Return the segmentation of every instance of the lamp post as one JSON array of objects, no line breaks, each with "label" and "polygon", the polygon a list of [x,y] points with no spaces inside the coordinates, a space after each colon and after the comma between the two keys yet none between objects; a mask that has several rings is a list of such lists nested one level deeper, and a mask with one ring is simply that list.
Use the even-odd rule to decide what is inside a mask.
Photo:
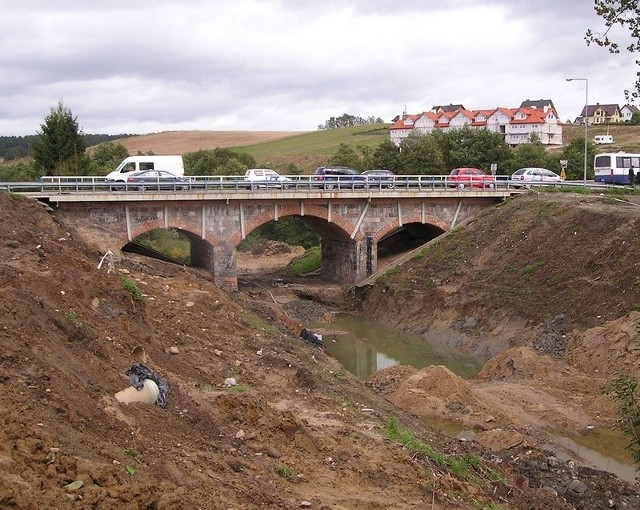
[{"label": "lamp post", "polygon": [[587,174],[587,158],[588,120],[588,78],[566,78],[566,81],[585,81],[585,107],[583,119],[584,124],[585,128],[584,143],[584,181],[583,183],[586,188]]}]

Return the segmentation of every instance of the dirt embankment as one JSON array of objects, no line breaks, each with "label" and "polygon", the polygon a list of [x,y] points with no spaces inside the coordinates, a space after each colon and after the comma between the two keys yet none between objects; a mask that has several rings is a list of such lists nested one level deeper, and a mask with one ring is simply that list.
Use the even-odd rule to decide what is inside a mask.
[{"label": "dirt embankment", "polygon": [[[330,356],[290,333],[280,320],[283,306],[294,318],[300,299],[294,284],[279,282],[275,288],[299,297],[275,304],[263,288],[228,296],[216,288],[207,273],[132,256],[97,266],[103,254],[95,251],[41,206],[0,193],[0,307],[2,350],[0,361],[0,509],[128,508],[135,509],[221,508],[409,509],[425,507],[437,509],[496,507],[522,509],[604,508],[611,499],[618,507],[640,508],[635,489],[610,475],[579,468],[538,447],[532,439],[478,437],[474,442],[446,437],[403,409],[402,387],[417,398],[420,393],[445,400],[446,409],[471,409],[484,417],[491,411],[495,424],[503,415],[481,406],[483,394],[471,383],[460,380],[435,367],[436,378],[450,382],[448,393],[402,366],[396,385],[386,382],[383,396],[344,371]],[[129,385],[125,372],[140,360],[170,384],[166,408],[144,404],[120,404],[113,395]],[[387,438],[384,426],[394,417],[424,443],[448,458],[463,459],[472,454],[493,471],[478,469],[471,478],[460,478],[424,453],[416,453]],[[526,375],[528,363],[521,362],[513,358],[486,368],[487,383]],[[479,306],[477,330],[468,338],[482,345],[488,330]],[[140,302],[122,285],[126,277],[145,295]],[[564,358],[553,362],[566,365],[573,340],[590,336],[567,340]],[[442,285],[463,287],[443,272]],[[470,313],[470,302],[456,313],[447,312],[454,318]],[[318,286],[320,297],[330,306],[331,294]],[[379,315],[384,318],[387,304],[378,295]],[[585,367],[597,362],[595,355],[582,358]],[[523,349],[522,359],[538,359]],[[608,319],[601,327],[616,327]]]},{"label": "dirt embankment", "polygon": [[[438,333],[444,342],[488,360],[476,380],[464,381],[433,366],[398,378],[393,368],[374,375],[368,384],[387,396],[395,405],[424,419],[446,419],[481,434],[498,429],[510,439],[514,432],[534,445],[549,441],[546,430],[580,440],[598,429],[614,429],[619,419],[615,400],[604,392],[607,385],[624,372],[640,378],[640,315],[637,311],[640,304],[640,258],[640,208],[635,197],[613,199],[602,196],[549,195],[533,194],[512,200],[431,245],[425,251],[360,293],[362,313],[415,333]],[[617,443],[611,450],[621,450]]]}]

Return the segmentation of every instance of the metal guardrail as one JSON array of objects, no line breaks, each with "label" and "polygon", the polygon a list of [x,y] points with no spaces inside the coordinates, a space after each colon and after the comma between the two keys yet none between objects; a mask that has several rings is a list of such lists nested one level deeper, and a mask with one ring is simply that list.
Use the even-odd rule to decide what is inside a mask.
[{"label": "metal guardrail", "polygon": [[447,175],[404,175],[391,177],[364,177],[355,179],[341,176],[329,179],[320,179],[315,176],[287,176],[285,181],[246,181],[236,176],[189,176],[187,182],[181,180],[162,182],[155,181],[142,183],[106,182],[103,177],[93,176],[46,176],[35,182],[0,182],[0,191],[19,193],[37,192],[54,194],[63,193],[144,192],[182,192],[187,193],[191,191],[204,192],[208,191],[229,192],[290,191],[386,191],[455,190],[466,189],[490,191],[495,190],[504,191],[514,187],[514,183],[505,176],[496,176],[495,180],[476,180],[460,182],[452,179]]},{"label": "metal guardrail", "polygon": [[[128,183],[124,182],[106,182],[103,176],[46,176],[35,182],[0,182],[0,191],[19,193],[66,194],[73,193],[154,192],[188,193],[193,192],[218,192],[247,193],[282,191],[286,192],[307,191],[349,192],[404,191],[457,191],[472,190],[476,191],[517,192],[532,188],[551,187],[585,187],[584,181],[565,181],[558,183],[525,183],[511,179],[505,175],[489,179],[459,181],[448,175],[398,175],[391,177],[359,177],[341,176],[329,179],[320,179],[316,176],[286,176],[284,181],[247,181],[237,176],[185,176],[186,180],[163,182]],[[611,185],[589,181],[585,184],[590,188],[609,188]]]}]

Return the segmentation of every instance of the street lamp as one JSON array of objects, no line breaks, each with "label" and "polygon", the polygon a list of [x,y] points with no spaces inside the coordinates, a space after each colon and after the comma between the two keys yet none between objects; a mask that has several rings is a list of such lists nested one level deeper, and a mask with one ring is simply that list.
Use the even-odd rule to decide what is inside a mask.
[{"label": "street lamp", "polygon": [[587,145],[588,117],[588,78],[567,78],[566,81],[585,81],[585,108],[584,112],[583,121],[585,126],[584,145],[584,185],[586,188],[587,172]]}]

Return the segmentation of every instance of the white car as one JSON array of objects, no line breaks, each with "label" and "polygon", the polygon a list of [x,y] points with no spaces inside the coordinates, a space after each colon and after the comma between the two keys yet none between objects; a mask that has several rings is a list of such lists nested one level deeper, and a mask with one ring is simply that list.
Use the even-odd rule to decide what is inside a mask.
[{"label": "white car", "polygon": [[253,169],[248,169],[245,173],[244,177],[244,181],[255,183],[265,183],[265,184],[290,182],[292,179],[279,175],[276,171],[269,169],[255,168]]},{"label": "white car", "polygon": [[511,182],[516,187],[520,187],[522,186],[529,187],[533,185],[551,185],[560,183],[562,180],[560,176],[552,171],[544,168],[530,167],[522,168],[518,170],[511,175]]}]

